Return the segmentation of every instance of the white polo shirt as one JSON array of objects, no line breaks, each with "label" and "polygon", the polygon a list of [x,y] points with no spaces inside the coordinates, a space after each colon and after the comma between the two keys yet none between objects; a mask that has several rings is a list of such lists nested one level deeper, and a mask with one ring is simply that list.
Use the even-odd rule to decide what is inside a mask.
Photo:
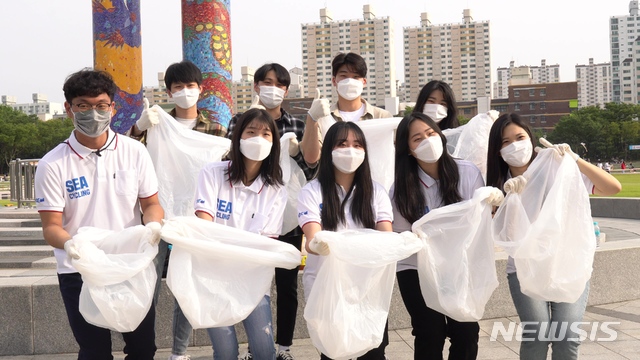
[{"label": "white polo shirt", "polygon": [[[468,200],[472,198],[476,189],[484,186],[484,182],[480,170],[471,162],[465,160],[455,159],[459,173],[459,179],[458,190],[463,200]],[[426,206],[424,214],[428,213],[430,210],[438,208],[442,206],[442,199],[439,192],[439,180],[434,179],[428,175],[418,166],[418,173],[421,184],[421,191],[426,200]],[[394,202],[392,200],[394,220],[393,231],[396,232],[411,231],[411,224],[398,211]],[[397,271],[409,270],[417,270],[417,254],[414,254],[409,257],[398,262],[397,267]],[[394,193],[395,183],[390,190],[392,198]]]},{"label": "white polo shirt", "polygon": [[284,210],[287,200],[287,194],[285,186],[271,186],[265,183],[262,176],[258,176],[251,185],[246,186],[241,182],[231,183],[225,172],[230,167],[230,161],[208,163],[202,170],[199,175],[194,208],[196,212],[201,211],[211,216],[215,222],[221,224],[271,237],[277,238],[281,232]]},{"label": "white polo shirt", "polygon": [[[137,141],[108,130],[108,139],[100,157],[92,150],[78,143],[74,131],[69,138],[48,153],[40,160],[36,171],[35,182],[36,205],[39,212],[61,212],[63,217],[63,228],[73,237],[81,226],[91,226],[116,231],[135,225],[141,224],[141,216],[139,198],[147,198],[156,194],[158,190],[157,178],[151,160],[145,147]],[[61,249],[54,249],[58,273],[63,274],[77,272],[69,262],[65,251]]]},{"label": "white polo shirt", "polygon": [[[298,198],[298,222],[301,228],[307,223],[314,222],[322,225],[321,216],[322,202],[322,190],[319,181],[315,179],[303,187],[300,192]],[[392,222],[393,218],[391,202],[387,193],[384,187],[374,181],[373,184],[374,191],[373,196],[373,207],[375,222]],[[312,254],[308,254],[303,275],[303,282],[305,297],[307,297],[315,280],[318,270],[326,257]],[[345,216],[346,224],[342,224],[338,225],[338,231],[348,229],[359,229],[363,227],[360,224],[355,222],[350,212],[351,202],[352,198],[349,198],[345,206]],[[340,185],[336,185],[338,189],[339,200],[342,202],[346,193]]]}]

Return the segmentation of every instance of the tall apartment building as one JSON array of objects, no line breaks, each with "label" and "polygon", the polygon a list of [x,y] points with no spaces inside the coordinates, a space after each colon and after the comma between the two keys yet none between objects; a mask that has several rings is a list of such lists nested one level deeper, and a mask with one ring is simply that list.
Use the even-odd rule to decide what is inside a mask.
[{"label": "tall apartment building", "polygon": [[173,99],[169,97],[164,79],[165,72],[158,72],[157,74],[158,86],[149,86],[143,87],[143,97],[147,98],[150,106],[156,105],[156,104],[166,109],[174,107],[174,103]]},{"label": "tall apartment building", "polygon": [[415,101],[421,88],[428,82],[432,80],[441,80],[451,85],[457,101],[475,101],[477,97],[490,96],[491,92],[490,27],[489,21],[474,22],[470,9],[464,9],[462,23],[433,25],[428,13],[422,13],[420,27],[404,27],[404,62],[405,80],[408,98]]},{"label": "tall apartment building", "polygon": [[640,49],[640,18],[638,2],[634,0],[629,2],[629,15],[613,16],[610,19],[610,47],[612,78],[612,101],[616,102],[631,103],[640,103],[640,89],[638,85],[640,72],[637,67],[640,66]]},{"label": "tall apartment building", "polygon": [[[295,67],[289,70],[291,81],[288,91],[287,98],[301,98],[305,97],[305,87],[303,74],[303,70],[299,67]],[[310,95],[316,95],[315,94]]]},{"label": "tall apartment building", "polygon": [[612,101],[612,84],[611,63],[594,64],[593,58],[589,58],[589,65],[575,65],[576,79],[578,87],[578,104],[579,108],[598,105],[603,109],[605,104]]},{"label": "tall apartment building", "polygon": [[255,91],[253,90],[255,69],[248,66],[241,66],[241,79],[232,83],[233,112],[235,114],[247,111],[250,108]]},{"label": "tall apartment building", "polygon": [[3,95],[2,94],[0,104],[5,105],[29,115],[36,115],[40,120],[44,121],[59,117],[67,118],[63,104],[57,103],[49,102],[46,95],[38,93],[33,93],[32,96],[33,103],[17,103],[17,99],[15,96]]},{"label": "tall apartment building", "polygon": [[497,69],[497,80],[493,85],[493,99],[505,98],[509,98],[508,89],[510,85],[538,84],[555,83],[560,82],[559,64],[551,65],[546,65],[546,59],[541,59],[541,66],[531,66],[525,65],[516,67],[514,61],[511,61],[509,67],[501,67]]},{"label": "tall apartment building", "polygon": [[376,17],[372,5],[363,5],[363,20],[352,20],[334,21],[329,10],[325,8],[320,10],[320,23],[308,24],[301,24],[302,40],[302,52],[303,74],[307,81],[307,87],[310,96],[317,87],[324,96],[337,100],[337,93],[331,82],[332,76],[331,61],[339,53],[355,52],[364,58],[368,68],[367,83],[362,94],[363,98],[373,105],[384,106],[386,98],[396,97],[396,83],[393,21],[388,17]]}]

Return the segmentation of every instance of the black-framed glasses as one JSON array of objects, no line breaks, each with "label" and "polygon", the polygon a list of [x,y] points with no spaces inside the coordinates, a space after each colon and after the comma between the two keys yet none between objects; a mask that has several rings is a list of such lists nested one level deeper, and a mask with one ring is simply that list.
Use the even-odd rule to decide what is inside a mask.
[{"label": "black-framed glasses", "polygon": [[81,111],[87,111],[92,109],[96,109],[98,111],[106,111],[110,109],[111,108],[111,104],[107,103],[100,103],[92,106],[92,105],[85,103],[79,103],[81,104],[77,104],[73,105],[75,106]]}]

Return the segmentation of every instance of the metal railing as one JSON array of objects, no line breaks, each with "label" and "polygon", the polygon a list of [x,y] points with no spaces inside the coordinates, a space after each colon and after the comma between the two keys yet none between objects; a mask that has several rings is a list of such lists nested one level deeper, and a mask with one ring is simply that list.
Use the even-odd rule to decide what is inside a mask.
[{"label": "metal railing", "polygon": [[32,203],[34,207],[36,202],[35,195],[35,174],[38,163],[40,159],[16,159],[11,161],[9,165],[10,173],[10,201],[16,201],[18,209],[24,206],[23,205]]}]

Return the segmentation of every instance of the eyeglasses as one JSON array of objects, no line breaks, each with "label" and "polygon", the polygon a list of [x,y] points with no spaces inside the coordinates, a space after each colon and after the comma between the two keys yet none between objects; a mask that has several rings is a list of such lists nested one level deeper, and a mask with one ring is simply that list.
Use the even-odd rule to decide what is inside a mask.
[{"label": "eyeglasses", "polygon": [[79,103],[81,104],[77,104],[73,105],[75,106],[81,111],[87,111],[93,109],[95,109],[99,111],[106,111],[110,109],[111,108],[111,104],[105,103],[100,103],[93,106],[89,104],[85,103]]}]

